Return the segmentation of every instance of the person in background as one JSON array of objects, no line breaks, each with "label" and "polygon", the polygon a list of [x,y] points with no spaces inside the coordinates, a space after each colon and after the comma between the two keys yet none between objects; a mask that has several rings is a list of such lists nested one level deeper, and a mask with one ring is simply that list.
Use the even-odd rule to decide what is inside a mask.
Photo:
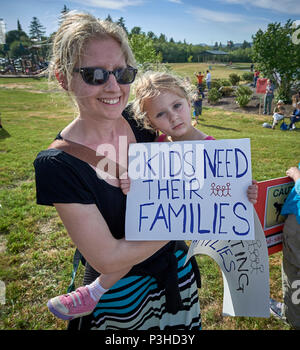
[{"label": "person in background", "polygon": [[300,161],[297,167],[291,167],[286,171],[286,175],[290,177],[295,183],[284,204],[281,211],[281,215],[287,216],[284,224],[283,233],[283,251],[282,274],[283,296],[283,300],[282,315],[294,329],[300,330],[300,248]]},{"label": "person in background", "polygon": [[203,89],[202,83],[203,85],[203,82],[204,74],[201,74],[201,72],[198,72],[198,74],[196,73],[194,73],[197,79],[197,88],[200,89],[201,93]]},{"label": "person in background", "polygon": [[285,111],[284,104],[283,100],[278,100],[278,101],[274,109],[273,114],[273,120],[272,129],[275,129],[275,127],[278,123],[278,121],[283,120],[285,116]]},{"label": "person in background", "polygon": [[271,112],[272,103],[274,96],[274,86],[271,79],[268,79],[267,84],[266,90],[264,98],[264,110],[263,114],[269,114],[270,116]]},{"label": "person in background", "polygon": [[206,73],[206,81],[207,89],[210,90],[211,86],[211,74],[209,70],[207,70]]},{"label": "person in background", "polygon": [[292,96],[292,104],[294,108],[297,108],[297,103],[300,102],[300,89],[297,93]]},{"label": "person in background", "polygon": [[256,87],[258,78],[259,78],[260,72],[257,70],[255,70],[254,73],[254,80],[253,84],[254,82],[254,87]]},{"label": "person in background", "polygon": [[202,107],[203,95],[204,95],[200,88],[198,88],[197,91],[195,98],[193,100],[193,105],[194,111],[193,113],[195,118],[196,124],[198,124],[198,120],[200,116],[201,114],[202,116]]},{"label": "person in background", "polygon": [[298,103],[297,101],[296,108],[293,112],[293,113],[290,118],[291,118],[291,121],[289,127],[288,125],[289,130],[293,130],[296,129],[295,123],[300,121],[300,100]]}]

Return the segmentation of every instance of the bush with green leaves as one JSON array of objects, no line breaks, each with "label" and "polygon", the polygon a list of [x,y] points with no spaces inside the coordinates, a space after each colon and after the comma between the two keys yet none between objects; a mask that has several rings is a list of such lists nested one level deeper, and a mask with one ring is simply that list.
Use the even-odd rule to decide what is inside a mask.
[{"label": "bush with green leaves", "polygon": [[241,87],[240,85],[236,91],[236,98],[235,100],[237,104],[241,107],[245,107],[250,101],[252,97],[253,92],[252,91],[248,86],[242,85]]},{"label": "bush with green leaves", "polygon": [[231,86],[231,84],[229,80],[225,79],[220,79],[221,86],[229,86],[227,87]]},{"label": "bush with green leaves", "polygon": [[241,107],[245,107],[250,101],[251,100],[251,96],[245,94],[243,95],[238,95],[235,100],[237,104]]},{"label": "bush with green leaves", "polygon": [[234,94],[234,88],[230,86],[222,86],[219,90],[219,91],[222,95],[223,96],[227,97],[229,96],[233,96]]},{"label": "bush with green leaves", "polygon": [[211,88],[214,88],[219,89],[222,85],[220,79],[212,79],[211,82]]},{"label": "bush with green leaves", "polygon": [[209,103],[214,104],[219,101],[219,100],[222,96],[218,89],[216,88],[211,88],[208,93],[208,99]]},{"label": "bush with green leaves", "polygon": [[229,76],[229,80],[230,82],[233,86],[238,85],[239,81],[240,81],[240,77],[239,75],[235,73],[231,73]]},{"label": "bush with green leaves", "polygon": [[250,87],[249,87],[245,85],[242,85],[237,88],[236,93],[237,96],[242,95],[247,95],[251,97],[253,93]]},{"label": "bush with green leaves", "polygon": [[250,72],[246,72],[242,74],[242,80],[249,82],[252,82],[254,78],[254,74]]}]

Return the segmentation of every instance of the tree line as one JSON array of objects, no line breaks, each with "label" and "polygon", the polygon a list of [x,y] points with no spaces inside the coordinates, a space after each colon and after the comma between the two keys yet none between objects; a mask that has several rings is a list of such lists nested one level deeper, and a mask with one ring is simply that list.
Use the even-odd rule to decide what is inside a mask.
[{"label": "tree line", "polygon": [[[239,47],[236,47],[230,39],[225,46],[216,42],[214,46],[199,44],[197,45],[188,43],[185,41],[175,41],[172,37],[168,39],[164,33],[157,35],[151,31],[145,33],[141,27],[135,26],[129,31],[126,26],[124,17],[121,17],[115,22],[123,28],[127,34],[138,62],[143,63],[146,61],[158,61],[162,63],[198,62],[202,62],[206,59],[204,53],[206,50],[220,50],[228,52],[225,60],[233,62],[251,62],[251,57],[252,51],[250,43],[246,41]],[[49,54],[51,46],[51,39],[54,33],[52,33],[49,37],[45,36],[46,30],[37,17],[33,17],[29,27],[28,35],[23,29],[19,20],[17,22],[17,29],[6,33],[6,45],[0,45],[0,56],[5,57],[15,58],[30,54],[30,49],[36,44],[40,43],[40,54],[46,59]],[[69,11],[65,4],[58,19],[59,23],[63,15]],[[113,21],[109,14],[105,19],[109,21]],[[217,55],[214,59],[218,60]]]}]

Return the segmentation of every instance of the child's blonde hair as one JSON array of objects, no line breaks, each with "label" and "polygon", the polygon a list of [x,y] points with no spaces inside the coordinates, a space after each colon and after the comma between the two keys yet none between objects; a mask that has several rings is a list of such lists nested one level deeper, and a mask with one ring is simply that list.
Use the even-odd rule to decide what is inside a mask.
[{"label": "child's blonde hair", "polygon": [[155,129],[151,124],[146,112],[144,109],[144,105],[146,100],[159,96],[162,92],[170,92],[174,93],[183,98],[186,98],[190,104],[194,96],[194,92],[192,88],[191,84],[184,79],[173,74],[164,72],[157,72],[149,71],[138,77],[136,81],[133,86],[135,98],[132,104],[132,108],[134,115],[134,117],[140,126],[147,129]]},{"label": "child's blonde hair", "polygon": [[121,27],[114,23],[109,21],[99,20],[90,14],[76,11],[71,11],[62,17],[63,20],[59,28],[54,37],[52,51],[52,58],[49,67],[49,78],[56,76],[57,74],[63,76],[66,81],[66,86],[69,87],[72,80],[73,72],[76,65],[80,66],[80,60],[86,46],[90,41],[92,39],[103,39],[103,40],[111,38],[115,40],[119,43],[125,58],[126,64],[135,67],[136,63],[132,52],[129,46],[127,36],[125,32]]}]

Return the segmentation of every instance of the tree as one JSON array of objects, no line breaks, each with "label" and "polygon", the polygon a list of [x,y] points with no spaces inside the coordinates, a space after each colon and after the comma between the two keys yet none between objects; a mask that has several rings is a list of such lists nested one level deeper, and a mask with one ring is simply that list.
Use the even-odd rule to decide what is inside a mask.
[{"label": "tree", "polygon": [[19,20],[17,20],[17,30],[19,31],[23,31]]},{"label": "tree", "polygon": [[125,25],[125,21],[123,17],[120,17],[116,23],[117,24],[124,29],[124,30],[128,35],[128,31]]},{"label": "tree", "polygon": [[33,18],[30,24],[30,32],[29,32],[31,39],[34,39],[41,40],[41,38],[45,33],[45,29],[41,24],[37,17],[33,17]]},{"label": "tree", "polygon": [[61,16],[63,16],[69,12],[70,10],[65,4],[61,12]]},{"label": "tree", "polygon": [[230,49],[232,49],[234,45],[233,41],[232,40],[228,40],[230,41],[227,41],[227,47]]},{"label": "tree", "polygon": [[160,62],[161,58],[157,55],[153,45],[153,41],[147,37],[143,34],[131,34],[129,38],[129,42],[135,57],[136,61],[141,64],[146,63],[153,63]]},{"label": "tree", "polygon": [[130,34],[133,35],[138,35],[142,34],[141,27],[136,26],[132,28]]},{"label": "tree", "polygon": [[113,22],[112,18],[109,13],[107,17],[105,20],[111,22]]},{"label": "tree", "polygon": [[253,53],[252,60],[257,63],[257,67],[264,75],[266,77],[274,79],[274,76],[280,76],[280,81],[278,81],[278,86],[277,97],[284,100],[286,102],[290,101],[290,96],[291,86],[293,82],[300,79],[300,45],[294,44],[292,40],[293,30],[292,21],[288,20],[286,24],[282,27],[280,23],[273,23],[269,24],[267,29],[264,33],[261,29],[253,36]]},{"label": "tree", "polygon": [[26,33],[22,31],[16,30],[11,30],[13,31],[8,31],[6,34],[6,42],[9,46],[12,42],[16,41],[21,42],[28,42],[29,40],[29,39]]},{"label": "tree", "polygon": [[63,18],[70,10],[65,4],[63,8],[61,11],[58,21],[58,22],[60,26],[63,20]]},{"label": "tree", "polygon": [[241,45],[242,49],[250,48],[251,47],[250,43],[245,40],[244,39],[242,46]]}]

